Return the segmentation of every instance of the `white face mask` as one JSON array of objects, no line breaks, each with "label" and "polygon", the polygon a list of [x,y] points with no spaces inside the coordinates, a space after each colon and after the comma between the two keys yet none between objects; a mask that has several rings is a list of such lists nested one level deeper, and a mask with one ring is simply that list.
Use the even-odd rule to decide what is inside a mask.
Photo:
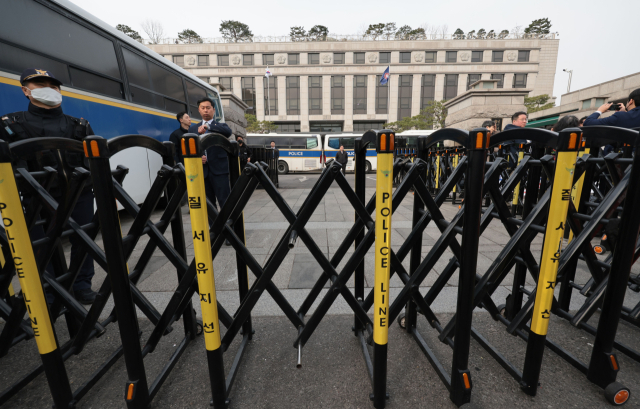
[{"label": "white face mask", "polygon": [[46,105],[51,106],[56,106],[62,103],[62,97],[61,93],[51,88],[47,87],[31,89],[31,96],[37,101]]}]

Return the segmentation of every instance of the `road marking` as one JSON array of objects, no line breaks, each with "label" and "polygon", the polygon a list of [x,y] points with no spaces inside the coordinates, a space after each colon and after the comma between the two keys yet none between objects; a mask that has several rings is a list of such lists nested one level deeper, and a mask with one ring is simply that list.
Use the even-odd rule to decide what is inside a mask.
[{"label": "road marking", "polygon": [[308,180],[309,179],[305,176],[304,176],[298,180],[301,182],[304,182]]}]

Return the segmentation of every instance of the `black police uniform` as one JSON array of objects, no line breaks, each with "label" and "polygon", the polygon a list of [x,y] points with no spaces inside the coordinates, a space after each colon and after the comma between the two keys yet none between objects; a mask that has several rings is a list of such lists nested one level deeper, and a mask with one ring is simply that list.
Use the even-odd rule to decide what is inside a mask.
[{"label": "black police uniform", "polygon": [[[84,137],[94,134],[88,122],[84,120],[65,115],[60,107],[49,109],[41,108],[30,103],[27,111],[17,112],[1,116],[2,125],[0,132],[0,138],[10,143],[25,139],[41,137],[63,137],[81,141]],[[58,170],[58,178],[69,178],[73,169],[84,165],[84,158],[82,154],[52,150],[36,154],[23,160],[18,161],[15,166],[28,168],[30,172],[40,170],[46,165]],[[90,223],[94,215],[93,206],[94,199],[91,186],[84,189],[80,196],[71,216],[76,222],[82,225]],[[75,293],[91,289],[91,282],[94,272],[93,259],[87,256],[76,278],[73,287]],[[53,185],[50,192],[59,203],[64,193],[62,187],[65,181],[59,181]],[[74,235],[70,236],[72,259],[80,249],[80,242]],[[44,236],[43,226],[35,226],[31,232],[31,239],[35,240]]]},{"label": "black police uniform", "polygon": [[238,144],[238,148],[240,161],[241,171],[245,167],[248,161],[252,156],[252,150],[243,141],[242,145]]}]

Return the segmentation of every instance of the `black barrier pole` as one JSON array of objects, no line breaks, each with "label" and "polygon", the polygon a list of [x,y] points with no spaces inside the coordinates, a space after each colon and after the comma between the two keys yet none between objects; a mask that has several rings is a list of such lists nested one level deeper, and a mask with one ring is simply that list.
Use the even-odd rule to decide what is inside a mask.
[{"label": "black barrier pole", "polygon": [[460,267],[456,313],[457,317],[453,350],[450,398],[458,406],[470,402],[472,385],[468,365],[472,319],[478,248],[480,232],[480,222],[482,215],[482,204],[485,167],[490,136],[490,132],[483,128],[478,128],[470,132],[470,138],[467,151],[469,162],[466,173],[463,230],[461,244],[464,255],[460,261]]},{"label": "black barrier pole", "polygon": [[227,407],[225,374],[223,360],[223,351],[221,347],[220,325],[218,317],[218,312],[209,228],[208,215],[202,160],[202,149],[199,136],[192,134],[185,134],[181,141],[181,147],[184,159],[189,203],[198,203],[198,206],[191,205],[190,209],[191,224],[198,283],[201,308],[211,390],[212,394],[212,406],[216,409],[222,409]]},{"label": "black barrier pole", "polygon": [[131,290],[122,242],[122,236],[113,185],[109,159],[109,152],[106,140],[98,136],[89,136],[83,142],[85,154],[89,161],[99,219],[102,227],[102,235],[114,301],[125,358],[125,362],[129,379],[126,383],[125,396],[127,407],[131,409],[146,408],[150,401],[148,385],[144,366],[139,337],[139,328],[136,314],[136,310],[132,297]]},{"label": "black barrier pole", "polygon": [[573,174],[577,156],[577,152],[581,143],[581,130],[574,128],[570,128],[559,133],[557,156],[549,205],[549,209],[539,273],[536,290],[535,301],[528,340],[521,386],[523,391],[532,396],[536,396],[551,312],[558,267],[558,262],[562,248],[564,231],[566,227],[566,221],[573,182]]},{"label": "black barrier pole", "polygon": [[[354,150],[354,166],[355,192],[358,199],[365,206],[366,175],[366,149],[369,143],[362,140],[362,138],[356,138]],[[361,304],[364,300],[365,272],[364,258],[356,267],[354,276],[355,284],[355,298]],[[358,318],[356,314],[355,317],[354,329],[357,335],[357,331],[364,331],[365,327],[363,323]],[[357,248],[364,239],[364,230],[360,230],[357,234],[355,240],[355,248]],[[360,218],[355,210],[354,214],[355,222]]]},{"label": "black barrier pole", "polygon": [[380,409],[385,408],[387,395],[386,393],[388,334],[389,291],[390,269],[392,202],[393,172],[394,134],[390,130],[377,131],[377,139],[376,148],[378,159],[377,163],[376,186],[375,256],[375,272],[374,321],[373,338],[374,342],[373,377],[373,400],[375,408]]},{"label": "black barrier pole", "polygon": [[[602,307],[587,376],[589,380],[602,388],[606,388],[615,381],[619,366],[616,355],[612,352],[629,278],[631,268],[634,262],[634,256],[640,225],[640,212],[638,208],[640,204],[640,157],[638,149],[640,138],[636,136],[636,153],[634,157],[620,224],[619,236],[615,247],[604,300]],[[629,390],[621,390],[614,395],[614,401],[617,405],[625,403],[629,397]]]},{"label": "black barrier pole", "polygon": [[14,264],[20,283],[26,308],[29,313],[29,318],[54,402],[58,408],[66,408],[72,405],[72,393],[64,364],[64,360],[56,338],[44,293],[33,250],[11,162],[11,155],[8,144],[0,140],[0,174],[5,182],[0,183],[0,210]]}]

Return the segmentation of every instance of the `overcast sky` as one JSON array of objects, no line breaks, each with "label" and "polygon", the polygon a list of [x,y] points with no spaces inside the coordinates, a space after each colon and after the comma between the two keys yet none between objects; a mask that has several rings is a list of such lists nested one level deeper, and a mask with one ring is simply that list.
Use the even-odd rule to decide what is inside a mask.
[{"label": "overcast sky", "polygon": [[71,0],[76,4],[111,25],[126,24],[146,37],[140,24],[147,18],[162,22],[167,37],[176,37],[178,32],[186,28],[193,29],[202,37],[220,37],[219,28],[221,20],[237,20],[249,25],[254,35],[288,36],[290,26],[304,26],[307,30],[317,24],[327,26],[332,34],[355,34],[370,24],[394,22],[399,26],[447,25],[451,34],[457,27],[466,32],[480,29],[500,31],[518,26],[526,27],[532,20],[547,17],[552,21],[552,31],[560,34],[560,45],[554,87],[554,96],[559,97],[567,91],[568,75],[561,70],[565,68],[574,70],[571,89],[576,90],[640,71],[640,48],[637,35],[640,1],[613,2],[586,0],[540,0],[519,2],[496,0],[472,1],[468,0],[442,1],[371,0],[367,2],[350,0],[325,0],[321,2],[309,2],[297,0],[245,0],[241,1],[163,0],[110,0],[106,1],[86,0]]}]

